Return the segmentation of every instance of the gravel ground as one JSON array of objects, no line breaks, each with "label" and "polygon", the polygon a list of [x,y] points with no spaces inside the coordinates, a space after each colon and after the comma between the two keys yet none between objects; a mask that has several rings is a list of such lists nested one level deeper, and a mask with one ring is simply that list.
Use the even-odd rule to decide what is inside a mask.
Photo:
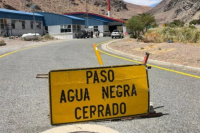
[{"label": "gravel ground", "polygon": [[3,46],[0,46],[0,55],[2,55],[9,52],[20,49],[33,46],[42,45],[49,43],[53,43],[66,41],[68,40],[51,40],[35,41],[24,41],[20,38],[11,39],[7,38],[4,38],[0,37],[0,40],[5,40],[3,41],[7,44]]},{"label": "gravel ground", "polygon": [[173,43],[148,43],[138,42],[134,39],[127,38],[122,40],[109,44],[109,48],[110,47],[113,49],[123,52],[133,55],[144,57],[145,52],[149,52],[150,54],[150,59],[161,61],[168,62],[181,65],[196,67],[200,67],[200,45],[194,44]]}]

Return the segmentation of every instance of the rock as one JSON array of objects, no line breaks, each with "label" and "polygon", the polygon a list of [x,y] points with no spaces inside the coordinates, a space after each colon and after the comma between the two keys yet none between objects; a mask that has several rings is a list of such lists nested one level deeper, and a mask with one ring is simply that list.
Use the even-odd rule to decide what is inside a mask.
[{"label": "rock", "polygon": [[[86,0],[1,0],[0,7],[22,11],[26,11],[30,12],[30,7],[32,4],[36,4],[35,10],[39,12],[42,11],[54,13],[61,14],[68,12],[85,12],[86,10],[86,4],[85,6]],[[147,11],[152,8],[150,7],[148,7],[136,5],[124,2],[123,0],[110,0],[111,4],[111,17],[118,19],[121,18],[121,12],[122,10],[124,14],[123,17],[124,19],[128,19],[132,17],[134,15],[142,13]],[[88,11],[92,13],[100,13],[100,15],[106,15],[107,9],[107,0],[87,0],[88,6]],[[101,11],[102,8],[105,11]]]},{"label": "rock", "polygon": [[199,19],[200,10],[200,1],[198,0],[164,0],[161,2],[154,8],[147,13],[149,13],[155,16],[156,19],[158,23],[164,23],[171,22],[176,19],[182,20],[183,21],[187,23],[194,19]]}]

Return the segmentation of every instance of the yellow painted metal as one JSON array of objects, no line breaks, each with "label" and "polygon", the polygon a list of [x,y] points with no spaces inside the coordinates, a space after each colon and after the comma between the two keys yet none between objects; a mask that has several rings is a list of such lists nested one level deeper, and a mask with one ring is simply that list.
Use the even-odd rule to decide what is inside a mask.
[{"label": "yellow painted metal", "polygon": [[96,44],[93,45],[94,49],[94,50],[96,54],[98,61],[101,67],[103,64],[103,62],[99,52]]},{"label": "yellow painted metal", "polygon": [[76,122],[85,121],[105,119],[115,118],[136,115],[147,114],[149,109],[149,98],[148,81],[146,69],[146,65],[128,65],[124,66],[117,66],[94,68],[60,70],[56,70],[49,72],[50,113],[51,119],[51,124],[59,124]]}]

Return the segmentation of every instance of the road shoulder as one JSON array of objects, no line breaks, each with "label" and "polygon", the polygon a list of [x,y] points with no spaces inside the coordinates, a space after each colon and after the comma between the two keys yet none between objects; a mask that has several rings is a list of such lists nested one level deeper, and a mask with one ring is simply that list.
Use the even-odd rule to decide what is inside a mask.
[{"label": "road shoulder", "polygon": [[[114,40],[103,44],[101,44],[101,48],[105,51],[109,52],[122,56],[127,57],[133,60],[137,61],[142,62],[144,57],[131,54],[130,53],[119,50],[117,50],[111,47],[111,43],[112,44],[120,43],[118,42],[122,40],[120,39],[116,39],[118,40]],[[148,63],[158,65],[170,67],[174,67],[179,68],[183,70],[189,70],[196,71],[200,72],[200,68],[198,67],[189,66],[180,64],[177,64],[169,62],[162,61],[150,59],[149,58]],[[145,56],[145,51],[144,54]]]}]

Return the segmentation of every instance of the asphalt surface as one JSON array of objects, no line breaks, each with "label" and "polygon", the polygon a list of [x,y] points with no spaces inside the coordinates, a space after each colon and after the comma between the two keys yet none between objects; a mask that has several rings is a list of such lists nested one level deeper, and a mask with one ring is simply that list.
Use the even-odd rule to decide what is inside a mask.
[{"label": "asphalt surface", "polygon": [[[1,100],[0,109],[0,133],[30,133],[41,132],[56,127],[51,125],[48,115],[49,113],[49,102],[48,79],[36,79],[36,75],[42,73],[47,73],[51,70],[60,69],[93,67],[99,67],[96,56],[93,50],[93,43],[98,43],[111,39],[109,38],[94,38],[92,39],[86,39],[74,40],[66,42],[38,47],[17,52],[0,58],[0,102]],[[88,124],[96,124],[109,127],[122,133],[135,133],[142,132],[146,133],[150,132],[154,133],[167,132],[180,132],[187,133],[189,132],[200,133],[200,80],[197,78],[190,77],[171,72],[153,68],[149,72],[150,94],[150,98],[154,105],[156,112],[161,112],[166,115],[160,117],[111,122],[112,121],[88,122],[84,122]],[[112,57],[107,55],[101,54],[105,66],[130,64],[133,62],[130,62]]]}]

